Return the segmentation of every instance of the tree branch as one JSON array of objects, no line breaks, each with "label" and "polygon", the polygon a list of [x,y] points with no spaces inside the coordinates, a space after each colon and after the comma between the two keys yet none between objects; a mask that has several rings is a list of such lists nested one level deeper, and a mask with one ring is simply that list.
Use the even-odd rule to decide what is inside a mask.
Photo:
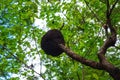
[{"label": "tree branch", "polygon": [[115,2],[115,4],[113,4],[112,8],[110,10],[110,7],[109,0],[107,0],[106,4],[107,8],[106,13],[106,17],[107,21],[106,19],[106,25],[108,25],[108,29],[109,28],[111,33],[109,37],[107,37],[107,38],[103,45],[99,51],[98,53],[98,57],[100,61],[100,63],[103,67],[105,71],[106,70],[115,80],[119,80],[120,78],[120,69],[117,68],[109,62],[107,60],[105,56],[106,53],[108,48],[115,45],[117,39],[116,34],[117,36],[116,31],[112,25],[111,22],[110,16],[114,7],[115,7],[116,2],[117,3],[118,0]]},{"label": "tree branch", "polygon": [[106,3],[107,8],[106,13],[106,18],[108,19],[110,17],[109,12],[110,7],[109,0],[107,0]]},{"label": "tree branch", "polygon": [[44,78],[42,74],[40,74],[33,69],[32,67],[28,66],[25,62],[21,60],[10,51],[9,50],[8,48],[4,47],[3,48],[7,51],[19,62],[25,65],[25,67],[31,70],[37,74],[44,80]]},{"label": "tree branch", "polygon": [[92,12],[94,16],[94,18],[95,16],[99,23],[101,21],[98,17],[96,13],[95,15],[95,12],[90,8],[89,3],[85,0],[84,1],[85,3],[91,12]]},{"label": "tree branch", "polygon": [[71,50],[62,44],[59,44],[59,47],[69,56],[73,59],[81,63],[96,69],[102,70],[102,66],[97,62],[86,59],[83,57],[82,57],[75,53]]},{"label": "tree branch", "polygon": [[80,56],[77,54],[76,54],[68,48],[65,46],[61,44],[59,44],[59,46],[62,50],[63,49],[64,52],[73,59],[80,62],[81,63],[87,66],[89,66],[95,69],[104,70],[108,72],[115,80],[119,80],[120,78],[120,69],[114,66],[114,65],[107,61],[106,57],[105,56],[106,53],[108,48],[115,45],[117,39],[116,36],[116,34],[117,36],[116,31],[112,25],[111,22],[110,16],[114,7],[115,7],[115,4],[119,1],[117,0],[113,5],[111,9],[110,8],[109,0],[107,0],[106,4],[107,8],[106,13],[106,17],[107,21],[106,19],[106,24],[110,30],[110,34],[111,32],[110,37],[109,35],[103,45],[98,52],[98,57],[100,61],[101,62],[97,62],[86,59],[85,58]]},{"label": "tree branch", "polygon": [[110,16],[115,6],[119,0],[115,0],[117,1],[113,4],[111,9],[110,10],[110,14],[109,12]]}]

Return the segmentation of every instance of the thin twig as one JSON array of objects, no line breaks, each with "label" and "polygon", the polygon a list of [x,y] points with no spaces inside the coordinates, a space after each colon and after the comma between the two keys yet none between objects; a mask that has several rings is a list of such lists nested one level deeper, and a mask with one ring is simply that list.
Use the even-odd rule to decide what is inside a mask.
[{"label": "thin twig", "polygon": [[110,16],[115,6],[119,0],[115,0],[117,1],[115,2],[110,10],[110,12],[109,14]]},{"label": "thin twig", "polygon": [[37,39],[35,37],[35,32],[34,34],[35,30],[33,27],[34,32],[33,30],[33,33],[34,39],[37,52],[39,56],[40,60],[39,59],[40,63],[40,73],[41,75],[42,67],[42,63],[40,55],[40,51],[38,49],[37,43]]},{"label": "thin twig", "polygon": [[15,59],[24,64],[26,68],[30,69],[40,76],[40,78],[41,76],[43,80],[44,79],[45,80],[43,76],[41,75],[43,74],[40,74],[37,72],[31,67],[30,67],[25,63],[16,56],[5,47],[3,48],[8,51]]},{"label": "thin twig", "polygon": [[87,1],[85,0],[84,0],[86,4],[90,11],[91,11],[98,21],[98,22],[102,22],[101,21],[94,12],[90,7]]}]

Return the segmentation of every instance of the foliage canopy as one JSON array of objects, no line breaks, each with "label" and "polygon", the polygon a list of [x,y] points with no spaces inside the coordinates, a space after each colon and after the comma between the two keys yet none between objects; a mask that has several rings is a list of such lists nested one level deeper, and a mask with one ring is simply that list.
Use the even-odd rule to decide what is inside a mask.
[{"label": "foliage canopy", "polygon": [[[54,79],[61,80],[94,80],[92,79],[99,80],[112,80],[112,76],[111,78],[108,73],[102,70],[97,70],[80,63],[72,59],[65,54],[60,55],[56,58],[44,54],[43,50],[41,50],[40,44],[41,38],[44,34],[46,30],[51,29],[56,29],[61,30],[61,31],[64,36],[66,44],[71,50],[75,52],[79,55],[90,60],[97,61],[98,63],[98,57],[97,55],[98,51],[103,44],[107,36],[106,37],[105,30],[103,27],[104,24],[106,24],[106,11],[107,9],[105,0],[58,0],[60,1],[52,0],[1,0],[0,3],[0,80],[8,80],[6,79],[15,80],[20,80],[20,76],[28,80],[39,79],[41,78],[46,80],[50,79],[50,80]],[[111,22],[114,28],[116,29],[117,33],[117,41],[115,45],[115,47],[112,47],[107,50],[106,56],[107,60],[116,66],[116,67],[120,68],[120,63],[119,65],[120,59],[120,14],[120,1],[118,1],[111,15]],[[38,64],[29,63],[29,59],[35,60],[39,55],[39,60],[38,60],[40,68],[39,70],[35,71],[34,67]],[[36,19],[44,20],[46,22],[46,26],[42,27],[41,28],[42,24],[39,25],[41,26],[37,26],[33,23],[37,20]],[[116,0],[109,0],[110,6],[114,4]],[[47,69],[43,72],[42,73],[43,67],[44,65]],[[18,77],[13,77],[13,73],[19,75]],[[110,32],[108,29],[108,34],[109,36]]]}]

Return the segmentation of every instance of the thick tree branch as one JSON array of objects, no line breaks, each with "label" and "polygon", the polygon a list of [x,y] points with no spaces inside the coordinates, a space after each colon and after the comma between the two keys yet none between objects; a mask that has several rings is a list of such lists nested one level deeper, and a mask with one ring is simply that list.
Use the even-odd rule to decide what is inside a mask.
[{"label": "thick tree branch", "polygon": [[106,13],[106,17],[107,21],[106,19],[106,24],[110,30],[110,33],[112,34],[109,35],[101,48],[98,53],[98,57],[100,61],[100,63],[104,69],[105,70],[116,80],[119,80],[120,78],[120,69],[117,68],[109,62],[107,60],[105,56],[106,53],[108,48],[115,45],[117,39],[116,34],[117,36],[116,31],[112,25],[111,22],[110,16],[114,7],[115,7],[116,2],[117,3],[118,0],[115,2],[115,4],[113,4],[112,8],[110,10],[110,7],[109,0],[107,0],[106,4],[107,8]]},{"label": "thick tree branch", "polygon": [[86,59],[83,57],[82,57],[79,55],[75,53],[71,50],[62,44],[59,44],[59,47],[62,48],[63,51],[69,56],[73,59],[81,63],[96,69],[102,70],[102,66],[97,62]]},{"label": "thick tree branch", "polygon": [[101,62],[97,62],[86,59],[82,57],[77,54],[76,54],[68,48],[61,44],[59,44],[59,47],[62,48],[65,53],[73,59],[77,61],[78,61],[83,64],[91,67],[96,69],[103,70],[107,71],[114,79],[115,80],[119,80],[120,78],[120,69],[116,67],[113,65],[108,61],[107,60],[105,56],[106,53],[108,48],[115,45],[117,39],[116,36],[116,34],[117,36],[116,31],[111,23],[111,21],[110,16],[113,10],[113,9],[118,1],[118,0],[113,4],[112,8],[110,8],[109,0],[107,0],[106,4],[107,8],[106,13],[106,17],[107,21],[106,19],[106,24],[110,30],[110,34],[111,33],[107,38],[103,45],[98,52],[98,57],[100,61]]}]

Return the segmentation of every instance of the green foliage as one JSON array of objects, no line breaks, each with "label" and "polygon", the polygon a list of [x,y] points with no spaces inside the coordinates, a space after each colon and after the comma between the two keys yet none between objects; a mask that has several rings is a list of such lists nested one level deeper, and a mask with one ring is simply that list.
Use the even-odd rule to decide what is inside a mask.
[{"label": "green foliage", "polygon": [[[1,0],[0,3],[0,80],[19,80],[19,77],[13,77],[12,74],[16,74],[24,77],[28,80],[39,79],[39,77],[41,77],[45,79],[46,80],[54,80],[52,79],[61,80],[112,80],[112,79],[109,75],[109,74],[104,71],[93,69],[80,63],[73,60],[65,54],[65,53],[56,58],[47,55],[41,50],[40,45],[41,37],[44,35],[45,31],[41,27],[34,26],[35,18],[38,18],[46,21],[47,22],[45,28],[48,29],[62,29],[61,31],[64,36],[66,42],[66,46],[67,46],[72,50],[81,56],[91,60],[98,61],[97,53],[106,37],[105,34],[104,30],[102,27],[106,20],[106,2],[103,0],[71,0],[70,2],[66,0],[59,1],[55,0],[47,0],[49,1],[41,0],[42,1],[36,0]],[[113,12],[111,16],[112,21],[112,25],[116,28],[118,35],[117,34],[118,38],[116,45],[119,48],[110,48],[107,53],[107,57],[109,61],[115,65],[120,68],[120,63],[119,65],[120,59],[120,48],[119,50],[120,44],[119,45],[120,35],[120,4],[119,2],[113,11]],[[46,71],[41,74],[43,75],[38,77],[39,76],[34,75],[35,71],[32,70],[28,64],[29,58],[33,57],[33,59],[36,59],[36,54],[38,57],[38,54],[41,62],[39,66],[43,65],[46,67]],[[109,0],[111,6],[114,2],[114,0]],[[25,69],[23,70],[23,72],[21,68]]]}]

